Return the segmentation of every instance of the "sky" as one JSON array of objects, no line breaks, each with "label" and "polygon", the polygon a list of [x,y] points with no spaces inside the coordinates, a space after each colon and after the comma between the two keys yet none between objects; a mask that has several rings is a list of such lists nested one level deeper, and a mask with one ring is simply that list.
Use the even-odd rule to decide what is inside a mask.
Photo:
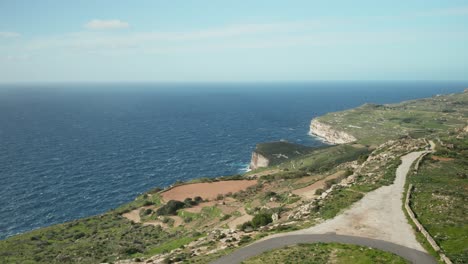
[{"label": "sky", "polygon": [[468,1],[450,0],[352,0],[300,1],[250,0],[227,1],[223,0],[113,1],[0,0],[0,82],[112,82],[127,81],[226,82],[344,80],[468,80]]}]

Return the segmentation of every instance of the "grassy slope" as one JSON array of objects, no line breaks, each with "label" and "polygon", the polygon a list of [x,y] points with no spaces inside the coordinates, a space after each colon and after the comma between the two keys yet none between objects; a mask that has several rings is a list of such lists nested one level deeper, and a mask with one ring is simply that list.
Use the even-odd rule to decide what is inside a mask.
[{"label": "grassy slope", "polygon": [[446,161],[434,161],[430,155],[423,162],[418,173],[409,177],[409,181],[415,186],[411,201],[412,207],[420,221],[434,238],[449,258],[455,263],[468,263],[468,218],[466,214],[468,210],[468,140],[466,136],[462,139],[458,139],[454,136],[450,136],[442,138],[442,142],[455,144],[455,149],[448,149],[438,145],[438,151],[433,155],[444,157],[451,157],[455,159]]},{"label": "grassy slope", "polygon": [[[260,171],[276,168],[292,172],[296,171],[309,172],[324,172],[332,169],[342,163],[355,160],[363,155],[367,155],[370,151],[367,147],[360,145],[336,145],[334,146],[328,146],[317,148],[309,148],[306,154],[294,157],[276,165],[272,165],[267,168],[263,168],[247,173],[247,175],[254,174]],[[274,154],[274,148],[270,148],[268,154],[264,148],[261,153],[266,153],[266,155],[271,155],[272,151]],[[286,172],[282,174],[289,174]]]},{"label": "grassy slope", "polygon": [[274,142],[260,143],[256,145],[255,152],[259,153],[270,161],[269,165],[276,165],[285,161],[292,158],[304,155],[311,152],[315,150],[316,148],[301,145],[292,143],[279,141],[280,142]]},{"label": "grassy slope", "polygon": [[328,244],[319,243],[315,244],[301,244],[296,246],[288,247],[281,249],[270,251],[243,262],[244,264],[277,263],[285,264],[292,263],[308,263],[312,264],[327,263],[341,263],[346,264],[350,263],[361,264],[386,263],[408,263],[402,258],[394,254],[370,248],[351,245],[332,243]]},{"label": "grassy slope", "polygon": [[439,131],[444,131],[451,128],[460,127],[466,124],[468,119],[468,92],[464,93],[440,96],[424,99],[409,101],[397,104],[383,105],[367,104],[357,108],[340,112],[330,113],[318,118],[319,121],[330,125],[335,128],[349,133],[356,137],[360,143],[367,144],[379,144],[391,139],[395,139],[404,135],[410,135],[417,138],[423,136]]},{"label": "grassy slope", "polygon": [[145,205],[160,203],[159,196],[153,193],[152,195],[142,195],[133,201],[105,214],[77,220],[70,222],[39,229],[19,235],[0,241],[0,263],[92,263],[113,261],[118,258],[122,259],[129,258],[137,254],[146,255],[166,244],[181,238],[193,238],[191,231],[178,229],[164,230],[157,226],[144,226],[140,224],[136,224],[124,218],[120,214]]}]

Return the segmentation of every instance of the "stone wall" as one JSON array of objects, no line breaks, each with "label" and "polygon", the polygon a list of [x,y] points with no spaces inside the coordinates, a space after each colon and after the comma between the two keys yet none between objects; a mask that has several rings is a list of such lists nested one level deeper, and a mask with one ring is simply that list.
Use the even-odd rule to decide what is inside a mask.
[{"label": "stone wall", "polygon": [[432,237],[418,220],[415,215],[410,206],[410,199],[413,186],[411,183],[408,188],[404,206],[409,216],[413,222],[416,226],[419,232],[425,237],[427,241],[431,246],[439,255],[442,261],[447,264],[452,264],[451,260],[442,252],[440,248]]}]

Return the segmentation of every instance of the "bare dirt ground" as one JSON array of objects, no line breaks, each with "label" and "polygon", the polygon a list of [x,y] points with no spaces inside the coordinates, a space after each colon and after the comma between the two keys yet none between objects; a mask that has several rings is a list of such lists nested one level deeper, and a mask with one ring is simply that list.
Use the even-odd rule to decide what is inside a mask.
[{"label": "bare dirt ground", "polygon": [[453,158],[449,158],[445,157],[435,156],[433,155],[431,158],[431,159],[441,161],[450,161],[454,160]]},{"label": "bare dirt ground", "polygon": [[231,181],[223,181],[207,183],[199,183],[183,185],[175,187],[165,192],[161,193],[162,198],[166,201],[173,200],[177,200],[182,201],[187,198],[193,198],[199,196],[204,199],[211,200],[216,199],[218,194],[226,194],[231,192],[234,193],[247,188],[256,184],[258,182],[255,180],[233,180]]},{"label": "bare dirt ground", "polygon": [[406,176],[412,163],[424,152],[413,152],[402,157],[402,164],[398,167],[394,184],[382,187],[369,193],[362,199],[354,204],[347,210],[334,218],[308,229],[298,231],[297,233],[306,234],[316,234],[335,233],[341,235],[349,235],[384,240],[421,251],[425,251],[423,247],[417,241],[413,230],[406,218],[402,209],[403,201],[403,194]]},{"label": "bare dirt ground", "polygon": [[249,221],[252,220],[253,216],[247,214],[244,208],[242,207],[238,210],[242,215],[239,217],[238,217],[227,223],[228,227],[232,230],[235,230],[237,225],[239,225]]},{"label": "bare dirt ground", "polygon": [[303,197],[307,199],[311,199],[315,196],[315,192],[317,189],[324,188],[325,186],[325,182],[328,180],[335,179],[343,175],[345,171],[340,171],[336,173],[314,183],[306,187],[294,190],[292,193]]},{"label": "bare dirt ground", "polygon": [[422,151],[410,153],[402,157],[402,164],[398,167],[394,184],[382,187],[367,194],[359,201],[354,204],[348,209],[336,217],[311,228],[268,236],[211,263],[222,263],[224,264],[237,263],[266,251],[300,243],[333,242],[355,244],[377,248],[397,254],[414,263],[438,263],[417,241],[413,229],[409,224],[403,212],[403,194],[406,176],[413,162],[426,152]]},{"label": "bare dirt ground", "polygon": [[136,223],[140,223],[141,221],[140,214],[140,210],[144,209],[153,208],[152,206],[145,206],[133,210],[127,213],[122,214],[122,216]]}]

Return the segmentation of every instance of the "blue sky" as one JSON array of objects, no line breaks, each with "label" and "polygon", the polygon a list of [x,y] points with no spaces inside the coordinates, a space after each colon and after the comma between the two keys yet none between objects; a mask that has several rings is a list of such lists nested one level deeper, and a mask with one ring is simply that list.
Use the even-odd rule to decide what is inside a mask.
[{"label": "blue sky", "polygon": [[1,0],[0,5],[0,82],[147,81],[296,81],[319,80],[468,80],[468,1],[449,0],[339,1],[332,0],[322,1],[234,1],[214,0],[184,1],[180,0],[162,1],[45,1]]}]

